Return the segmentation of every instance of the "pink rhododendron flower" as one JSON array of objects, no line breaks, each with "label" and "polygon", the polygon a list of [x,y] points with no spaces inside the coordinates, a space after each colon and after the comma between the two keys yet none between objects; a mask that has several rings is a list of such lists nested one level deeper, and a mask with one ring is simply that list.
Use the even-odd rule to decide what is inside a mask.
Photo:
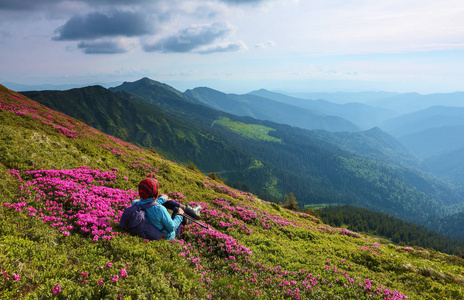
[{"label": "pink rhododendron flower", "polygon": [[51,293],[52,291],[52,294],[61,293],[62,290],[60,285],[54,285],[56,286],[52,289]]},{"label": "pink rhododendron flower", "polygon": [[120,274],[121,278],[124,278],[128,276],[128,274],[125,268],[124,268],[120,270]]}]

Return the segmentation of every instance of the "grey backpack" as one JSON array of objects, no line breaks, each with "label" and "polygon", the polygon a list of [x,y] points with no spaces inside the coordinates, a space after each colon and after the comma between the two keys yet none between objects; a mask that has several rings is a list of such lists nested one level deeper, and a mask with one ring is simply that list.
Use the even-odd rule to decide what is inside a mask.
[{"label": "grey backpack", "polygon": [[141,237],[145,239],[154,240],[159,240],[164,238],[165,234],[152,224],[149,220],[145,218],[145,210],[151,206],[160,205],[155,202],[150,202],[143,205],[134,205],[125,209],[120,219],[120,224],[121,228],[132,235]]}]

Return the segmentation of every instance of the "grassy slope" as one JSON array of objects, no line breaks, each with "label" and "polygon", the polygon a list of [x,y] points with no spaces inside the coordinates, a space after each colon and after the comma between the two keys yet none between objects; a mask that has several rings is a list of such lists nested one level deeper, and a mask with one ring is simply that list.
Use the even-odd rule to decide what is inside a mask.
[{"label": "grassy slope", "polygon": [[[291,212],[247,194],[230,189],[202,175],[168,161],[156,155],[101,133],[79,122],[48,109],[0,86],[0,268],[0,299],[22,298],[33,299],[61,298],[80,299],[119,298],[130,299],[166,298],[179,299],[257,299],[261,298],[344,299],[383,298],[387,295],[413,299],[463,299],[464,261],[460,258],[429,250],[398,247],[387,242],[381,244],[375,238],[324,225],[312,216]],[[121,233],[117,220],[120,213],[135,196],[136,184],[150,172],[160,181],[162,192],[170,192],[171,197],[186,203],[203,205],[203,220],[212,226],[208,231],[194,226],[186,227],[178,241],[149,242]]]},{"label": "grassy slope", "polygon": [[276,138],[267,134],[271,131],[274,131],[275,129],[261,125],[255,124],[248,124],[237,122],[231,121],[229,118],[223,117],[214,123],[214,125],[220,125],[225,127],[245,137],[256,140],[262,140],[266,141],[282,143],[282,140]]}]

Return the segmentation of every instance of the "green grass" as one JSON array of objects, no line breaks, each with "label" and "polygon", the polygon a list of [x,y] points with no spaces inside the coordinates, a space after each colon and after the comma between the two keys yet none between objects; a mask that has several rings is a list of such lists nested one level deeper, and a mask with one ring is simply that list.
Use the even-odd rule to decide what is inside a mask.
[{"label": "green grass", "polygon": [[215,121],[214,124],[226,127],[231,130],[245,137],[255,140],[260,140],[272,142],[282,143],[282,140],[269,135],[269,132],[274,131],[275,129],[261,125],[255,124],[246,124],[244,123],[231,121],[230,119],[225,117],[221,117],[220,119]]},{"label": "green grass", "polygon": [[[288,299],[384,299],[386,294],[406,295],[411,299],[463,299],[464,260],[429,249],[399,247],[387,241],[322,224],[315,216],[290,211],[246,193],[232,189],[200,173],[164,159],[152,151],[147,151],[106,135],[36,104],[15,93],[2,89],[0,95],[0,244],[0,299],[160,299]],[[112,203],[119,197],[110,195],[134,195],[138,182],[151,173],[160,181],[161,191],[182,202],[203,205],[202,222],[209,224],[211,229],[205,230],[193,225],[186,227],[177,241],[148,241],[124,234],[113,217],[109,219],[109,226],[115,234],[113,238],[94,241],[94,234],[84,232],[76,219],[66,219],[69,236],[53,221],[44,221],[38,212],[48,217],[72,214],[86,207],[72,201],[73,193],[88,196],[86,204],[96,213],[104,210],[100,207],[92,207],[94,203],[108,204],[116,213],[124,208]],[[82,171],[95,172],[94,177],[85,179],[76,175]],[[49,185],[41,183],[49,174],[53,180]],[[62,193],[65,185],[73,186]],[[20,211],[14,208],[23,203]]]}]

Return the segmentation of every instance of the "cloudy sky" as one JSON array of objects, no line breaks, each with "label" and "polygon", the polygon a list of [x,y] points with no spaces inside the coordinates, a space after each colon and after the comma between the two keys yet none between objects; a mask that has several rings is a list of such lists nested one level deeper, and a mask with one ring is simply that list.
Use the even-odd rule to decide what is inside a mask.
[{"label": "cloudy sky", "polygon": [[207,86],[226,92],[242,93],[261,88],[298,92],[311,91],[358,91],[375,90],[426,93],[464,91],[464,2],[460,0],[229,0],[0,0],[0,82],[12,82],[24,84],[72,84],[81,85],[133,81],[146,77],[169,84],[182,91],[199,86]]}]

